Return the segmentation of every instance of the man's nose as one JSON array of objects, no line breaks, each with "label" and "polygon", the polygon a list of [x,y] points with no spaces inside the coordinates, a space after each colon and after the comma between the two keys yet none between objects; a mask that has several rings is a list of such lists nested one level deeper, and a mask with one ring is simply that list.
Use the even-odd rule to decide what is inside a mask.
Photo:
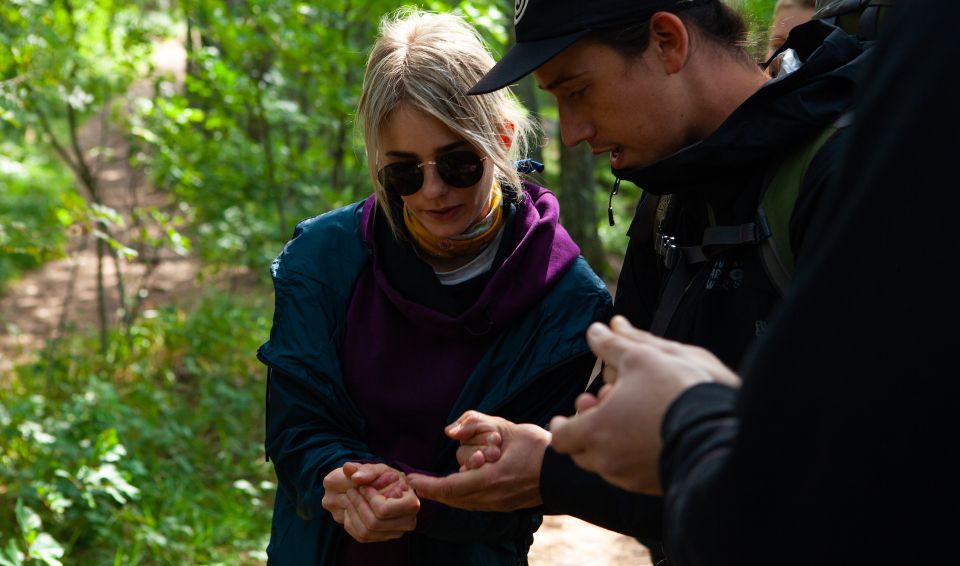
[{"label": "man's nose", "polygon": [[559,114],[560,120],[560,131],[563,144],[569,147],[573,147],[583,141],[589,142],[595,137],[596,131],[591,122],[587,120],[579,114],[561,109]]}]

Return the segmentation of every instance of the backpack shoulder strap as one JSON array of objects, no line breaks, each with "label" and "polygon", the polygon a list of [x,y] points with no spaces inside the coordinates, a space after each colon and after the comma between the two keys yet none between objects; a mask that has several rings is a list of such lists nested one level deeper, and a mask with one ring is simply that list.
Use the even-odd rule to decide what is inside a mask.
[{"label": "backpack shoulder strap", "polygon": [[759,250],[762,261],[770,279],[782,295],[793,275],[795,264],[790,235],[790,221],[806,172],[817,153],[836,132],[850,123],[849,115],[845,114],[809,141],[787,155],[780,163],[764,190],[758,210],[758,222],[765,225],[771,236],[760,241]]}]

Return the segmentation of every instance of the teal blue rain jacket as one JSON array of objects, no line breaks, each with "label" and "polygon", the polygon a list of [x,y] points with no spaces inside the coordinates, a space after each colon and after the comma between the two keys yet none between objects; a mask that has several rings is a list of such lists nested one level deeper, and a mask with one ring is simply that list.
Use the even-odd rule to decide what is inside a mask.
[{"label": "teal blue rain jacket", "polygon": [[[259,349],[258,356],[269,368],[283,371],[284,380],[274,376],[268,388],[266,450],[275,467],[279,481],[268,553],[271,565],[333,565],[341,537],[348,536],[321,505],[324,476],[349,460],[379,461],[364,445],[364,419],[346,391],[338,357],[354,283],[371,256],[360,235],[362,201],[303,222],[271,268],[277,300],[270,340]],[[500,333],[472,373],[447,419],[450,423],[470,408],[493,415],[523,394],[531,399],[517,414],[504,415],[516,422],[534,422],[543,426],[551,416],[569,409],[559,401],[570,396],[558,392],[565,384],[537,382],[541,374],[589,350],[583,333],[591,322],[610,318],[611,299],[604,285],[581,257],[573,264],[535,308],[509,329]],[[427,528],[416,531],[423,536],[418,552],[427,564],[467,566],[494,566],[526,564],[526,552],[541,518],[533,512],[495,513],[470,512],[442,506]],[[450,441],[438,458],[450,464],[446,472],[456,472],[455,443]]]}]

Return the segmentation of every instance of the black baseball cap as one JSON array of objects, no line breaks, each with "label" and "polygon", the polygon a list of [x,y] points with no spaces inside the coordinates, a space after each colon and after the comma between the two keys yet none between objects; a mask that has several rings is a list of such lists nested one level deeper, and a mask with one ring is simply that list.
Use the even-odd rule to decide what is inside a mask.
[{"label": "black baseball cap", "polygon": [[516,43],[504,56],[467,94],[476,95],[492,92],[516,82],[592,31],[615,25],[643,21],[659,11],[674,11],[706,4],[715,0],[515,0],[515,19]]}]

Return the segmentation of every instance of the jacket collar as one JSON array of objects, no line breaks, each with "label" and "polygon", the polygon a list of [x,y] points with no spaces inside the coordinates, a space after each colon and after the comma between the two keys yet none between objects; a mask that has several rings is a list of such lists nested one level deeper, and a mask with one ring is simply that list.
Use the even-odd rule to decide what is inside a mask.
[{"label": "jacket collar", "polygon": [[797,71],[769,82],[737,108],[711,136],[647,167],[612,171],[617,177],[630,181],[654,194],[676,194],[694,190],[708,190],[718,177],[729,171],[742,171],[746,168],[760,168],[799,140],[815,135],[849,109],[854,100],[859,72],[866,59],[863,44],[844,32],[822,22],[814,21],[797,28],[790,38],[797,45],[799,54],[804,63]]}]

